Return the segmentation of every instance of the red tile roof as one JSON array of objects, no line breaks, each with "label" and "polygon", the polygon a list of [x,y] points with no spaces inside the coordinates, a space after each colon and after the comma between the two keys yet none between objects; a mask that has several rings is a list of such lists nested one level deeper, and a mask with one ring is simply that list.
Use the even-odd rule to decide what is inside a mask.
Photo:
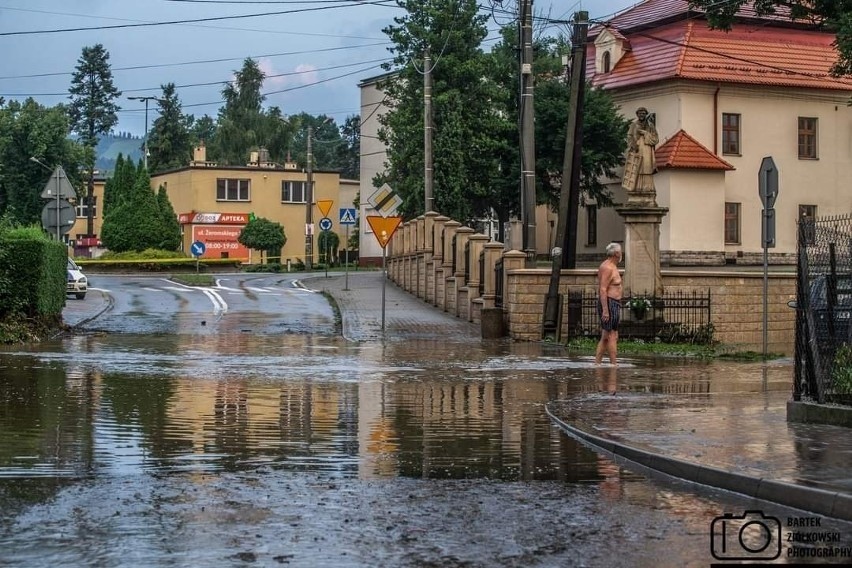
[{"label": "red tile roof", "polygon": [[631,48],[608,74],[595,74],[594,61],[595,46],[590,42],[587,63],[587,74],[593,85],[605,88],[619,88],[669,79],[689,79],[715,82],[852,91],[852,78],[833,78],[829,72],[837,57],[833,34],[797,29],[782,29],[763,26],[737,25],[729,32],[709,29],[703,20],[677,22],[653,29],[627,34]]},{"label": "red tile roof", "polygon": [[[637,27],[645,27],[657,22],[670,22],[676,20],[684,21],[689,18],[702,17],[706,11],[689,7],[689,0],[646,0],[623,11],[606,22],[608,26],[628,31]],[[742,20],[756,19],[772,21],[778,23],[792,23],[789,8],[783,7],[776,8],[776,14],[770,14],[758,16],[755,10],[753,1],[749,1],[740,8],[737,13],[738,18]],[[595,26],[589,30],[589,36],[593,38],[600,32],[601,27]]]},{"label": "red tile roof", "polygon": [[735,170],[732,165],[721,159],[683,130],[680,130],[673,136],[655,150],[657,168],[720,170]]}]

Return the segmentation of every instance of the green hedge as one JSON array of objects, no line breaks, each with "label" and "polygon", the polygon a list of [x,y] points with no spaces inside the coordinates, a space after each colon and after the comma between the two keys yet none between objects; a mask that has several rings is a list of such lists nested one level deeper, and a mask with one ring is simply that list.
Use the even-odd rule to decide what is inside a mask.
[{"label": "green hedge", "polygon": [[63,244],[49,239],[39,230],[27,228],[9,230],[0,235],[0,317],[21,316],[32,318],[60,318],[65,303],[67,279],[66,275],[67,249]]}]

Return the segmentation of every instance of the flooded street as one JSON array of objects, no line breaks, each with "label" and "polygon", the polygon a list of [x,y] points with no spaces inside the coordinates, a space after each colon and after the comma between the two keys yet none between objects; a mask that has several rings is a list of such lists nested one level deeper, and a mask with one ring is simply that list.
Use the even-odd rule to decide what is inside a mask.
[{"label": "flooded street", "polygon": [[[766,381],[757,385],[739,379],[743,364],[659,359],[626,359],[621,369],[594,368],[590,358],[571,356],[556,346],[461,339],[400,339],[365,343],[349,342],[333,333],[333,318],[323,316],[324,333],[269,333],[282,326],[260,312],[230,327],[226,317],[216,325],[182,327],[183,332],[140,334],[115,332],[116,313],[88,331],[35,346],[0,348],[0,566],[706,566],[710,564],[709,526],[722,512],[741,512],[755,503],[731,494],[631,472],[584,446],[550,423],[544,404],[580,393],[637,391],[710,393],[725,390],[789,389],[789,360],[769,368]],[[199,321],[190,313],[156,325],[173,329],[175,321]],[[760,504],[764,510],[787,516],[783,508]]]}]

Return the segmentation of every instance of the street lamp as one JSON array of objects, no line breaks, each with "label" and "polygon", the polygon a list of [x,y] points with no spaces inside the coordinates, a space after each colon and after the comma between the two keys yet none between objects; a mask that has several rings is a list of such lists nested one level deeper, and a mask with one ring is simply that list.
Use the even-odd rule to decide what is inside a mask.
[{"label": "street lamp", "polygon": [[[55,211],[56,217],[56,235],[57,241],[61,241],[60,222],[60,175],[58,171],[56,171],[55,179],[56,181],[56,189],[55,193],[56,205]],[[48,171],[52,173],[55,171],[49,167],[34,156],[30,156],[29,160],[38,164]]]},{"label": "street lamp", "polygon": [[144,101],[145,105],[145,129],[143,146],[144,148],[144,153],[143,160],[146,171],[148,167],[148,102],[152,100],[158,101],[162,100],[154,96],[140,96],[138,97],[128,97],[128,100],[140,101]]}]

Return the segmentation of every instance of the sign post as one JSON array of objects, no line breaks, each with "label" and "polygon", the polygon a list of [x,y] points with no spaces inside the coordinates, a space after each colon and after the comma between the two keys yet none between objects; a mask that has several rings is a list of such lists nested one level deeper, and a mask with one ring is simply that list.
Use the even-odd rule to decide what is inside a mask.
[{"label": "sign post", "polygon": [[349,257],[348,253],[349,231],[349,226],[356,223],[356,213],[354,208],[340,208],[339,219],[340,224],[346,227],[344,248],[345,252],[345,282],[344,291],[349,291],[348,282],[348,267]]},{"label": "sign post", "polygon": [[763,157],[759,171],[759,193],[763,206],[761,218],[761,236],[763,251],[763,354],[764,361],[768,353],[768,248],[775,248],[775,215],[774,204],[779,192],[779,180],[778,169],[772,157]]},{"label": "sign post", "polygon": [[378,242],[382,249],[382,272],[383,276],[382,285],[382,331],[385,331],[386,284],[387,277],[386,262],[386,247],[395,232],[402,221],[402,217],[396,216],[389,217],[375,216],[367,216],[367,220]]},{"label": "sign post", "polygon": [[196,260],[196,272],[199,273],[199,258],[204,254],[206,250],[206,246],[204,242],[200,241],[196,241],[191,244],[190,250],[192,254]]}]

